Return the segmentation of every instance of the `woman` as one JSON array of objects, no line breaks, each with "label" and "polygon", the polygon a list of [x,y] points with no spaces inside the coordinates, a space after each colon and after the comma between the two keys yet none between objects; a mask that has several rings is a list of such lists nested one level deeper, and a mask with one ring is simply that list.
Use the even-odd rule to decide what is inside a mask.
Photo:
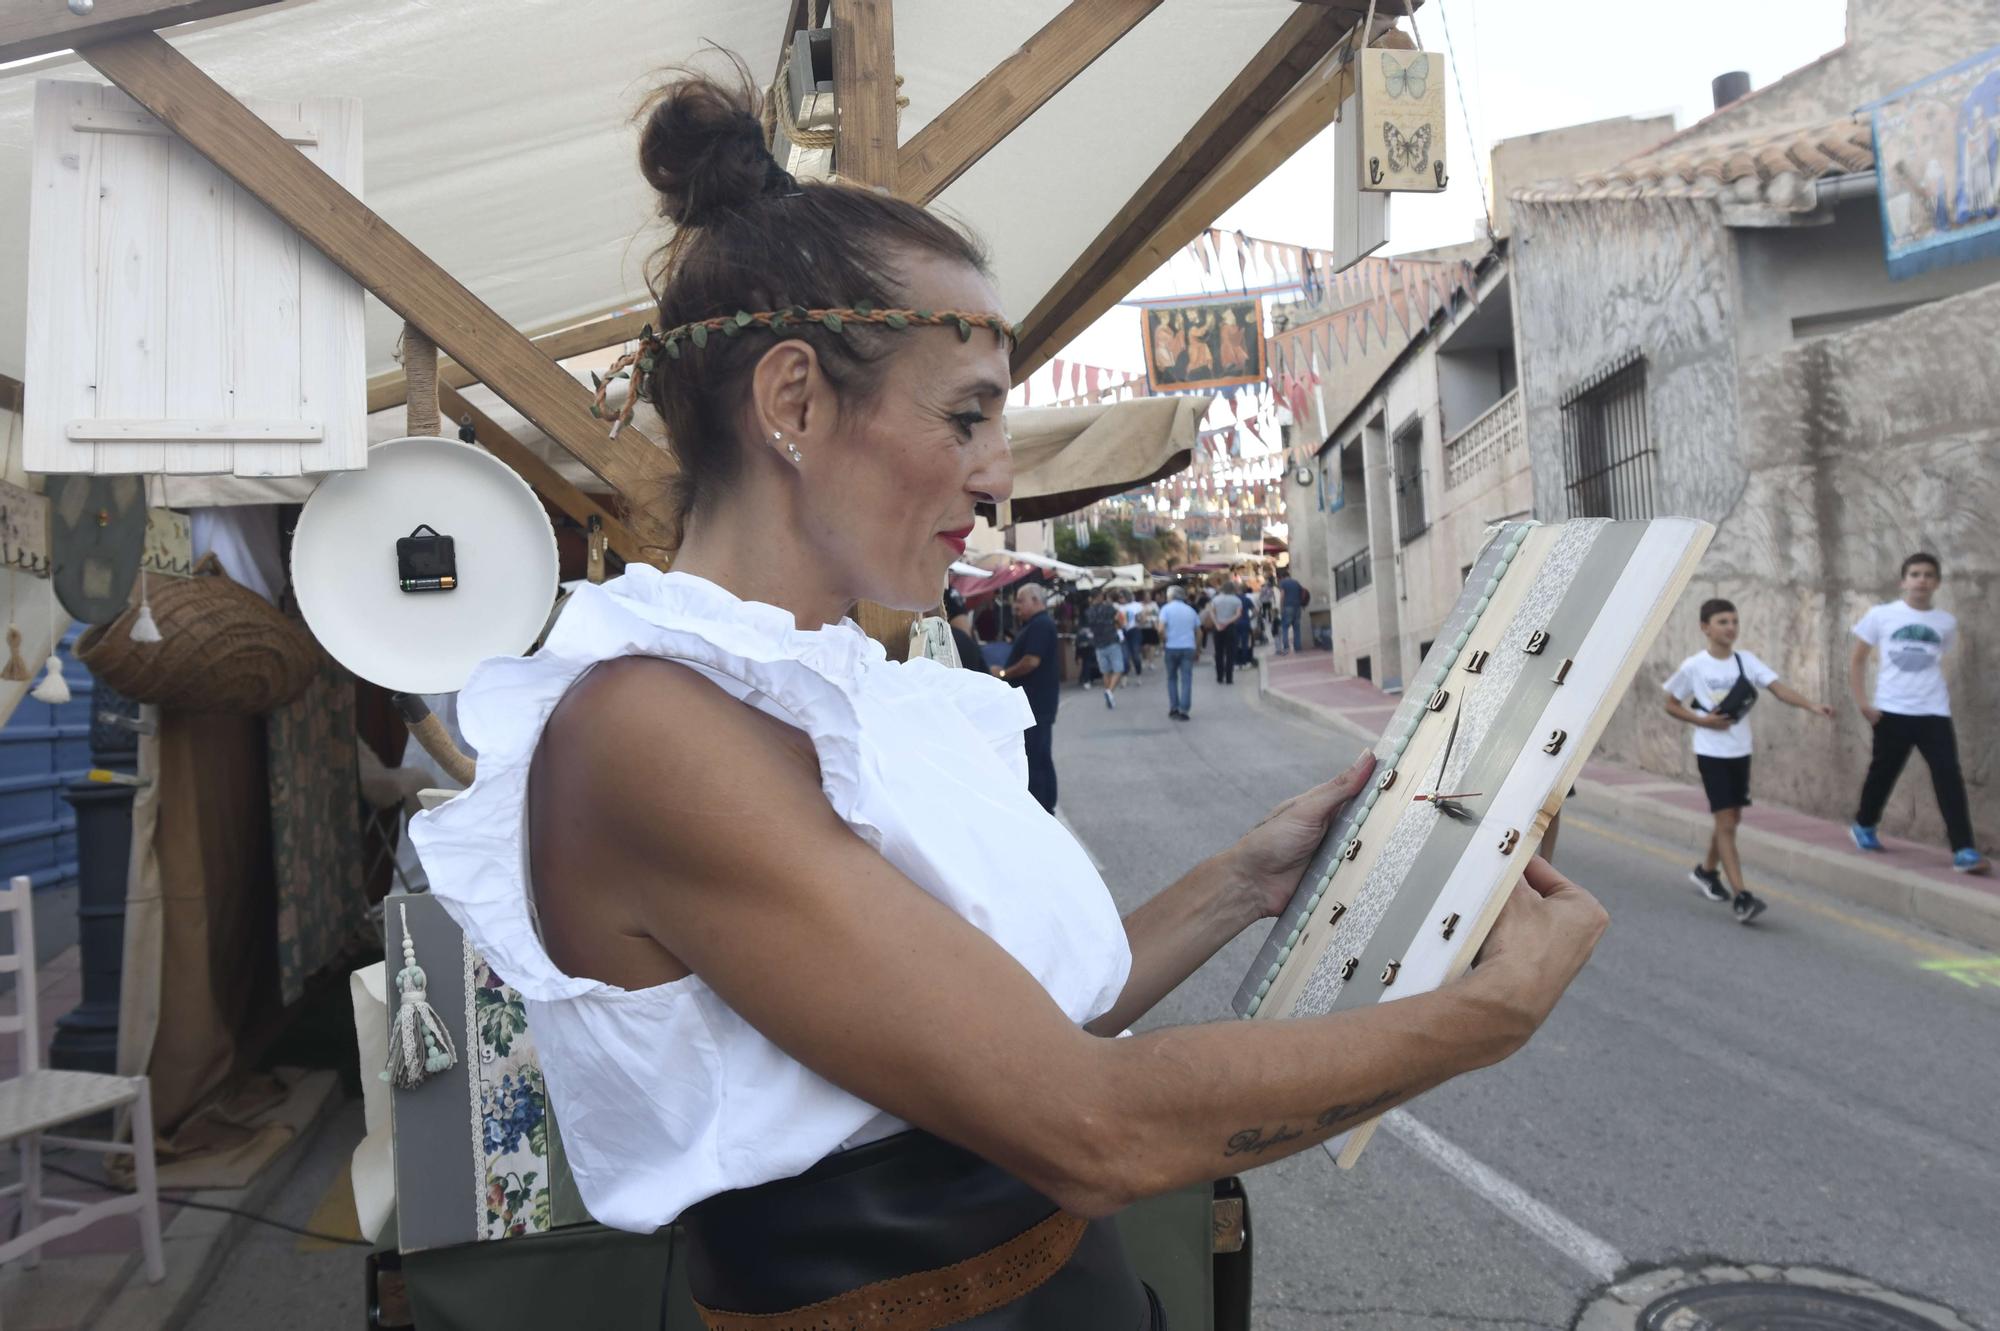
[{"label": "woman", "polygon": [[460,697],[463,726],[480,753],[479,782],[416,832],[435,890],[497,970],[524,995],[564,1146],[587,1207],[601,1222],[643,1232],[680,1218],[689,1235],[689,1279],[711,1327],[867,1322],[894,1331],[942,1326],[1140,1328],[1161,1325],[1107,1218],[1131,1201],[1286,1156],[1523,1044],[1582,964],[1604,922],[1596,902],[1539,865],[1502,914],[1479,967],[1441,991],[1346,1014],[1290,1022],[1220,1023],[1114,1039],[1239,931],[1281,909],[1336,808],[1368,779],[1367,762],[1295,799],[1121,922],[1087,854],[1025,789],[1022,697],[996,680],[922,661],[894,665],[843,614],[858,599],[931,608],[980,504],[1008,498],[1012,472],[1000,414],[1010,382],[1009,342],[979,250],[949,225],[884,193],[794,181],[766,155],[750,92],[687,76],[658,95],[643,124],[640,163],[677,231],[659,275],[661,340],[645,380],[679,462],[672,514],[684,532],[672,574],[638,566],[605,586],[579,588],[538,656],[486,662]]}]

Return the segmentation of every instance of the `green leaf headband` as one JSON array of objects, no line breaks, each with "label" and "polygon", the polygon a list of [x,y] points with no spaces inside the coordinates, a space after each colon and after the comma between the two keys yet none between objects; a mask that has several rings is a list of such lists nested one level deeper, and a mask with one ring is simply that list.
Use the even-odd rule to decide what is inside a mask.
[{"label": "green leaf headband", "polygon": [[810,309],[800,306],[754,313],[746,311],[683,324],[658,336],[659,346],[669,358],[680,359],[684,345],[699,349],[705,348],[712,333],[734,338],[749,329],[765,329],[779,334],[816,325],[836,333],[842,332],[850,325],[878,325],[901,331],[913,326],[955,327],[961,341],[969,341],[974,328],[988,328],[1008,340],[1010,345],[1018,341],[1020,328],[997,314],[900,308],[878,309],[863,301],[849,307]]},{"label": "green leaf headband", "polygon": [[878,309],[863,301],[848,307],[810,309],[800,306],[761,312],[744,311],[683,324],[657,335],[648,324],[640,333],[636,348],[614,362],[603,379],[597,379],[591,414],[602,419],[606,411],[606,393],[611,382],[628,378],[634,381],[622,407],[612,416],[612,437],[630,420],[638,398],[638,384],[654,370],[656,352],[678,361],[687,347],[705,350],[713,333],[732,338],[755,328],[781,334],[816,326],[839,334],[852,325],[877,325],[900,331],[915,326],[954,327],[961,341],[969,341],[975,328],[987,328],[1006,339],[1011,349],[1018,341],[1022,329],[999,314],[902,308]]}]

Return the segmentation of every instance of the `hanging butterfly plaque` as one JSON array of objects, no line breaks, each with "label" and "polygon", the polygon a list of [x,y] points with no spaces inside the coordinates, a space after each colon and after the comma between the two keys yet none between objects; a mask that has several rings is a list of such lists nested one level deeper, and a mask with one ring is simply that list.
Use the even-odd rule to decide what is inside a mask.
[{"label": "hanging butterfly plaque", "polygon": [[1365,191],[1440,192],[1446,187],[1444,57],[1420,50],[1398,50],[1375,47],[1364,50],[1360,62],[1361,189]]}]

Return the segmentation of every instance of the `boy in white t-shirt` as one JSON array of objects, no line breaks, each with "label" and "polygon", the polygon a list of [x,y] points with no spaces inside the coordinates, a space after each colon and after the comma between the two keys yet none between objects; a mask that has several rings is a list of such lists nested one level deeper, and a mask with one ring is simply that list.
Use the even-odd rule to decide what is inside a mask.
[{"label": "boy in white t-shirt", "polygon": [[[1959,872],[1985,874],[1991,865],[1975,846],[1967,796],[1957,754],[1947,686],[1939,662],[1956,638],[1956,620],[1950,613],[1932,607],[1942,568],[1935,555],[1917,552],[1901,565],[1901,600],[1872,607],[1853,628],[1854,643],[1850,661],[1850,693],[1873,732],[1872,754],[1851,832],[1859,850],[1882,851],[1877,829],[1881,814],[1913,746],[1921,752],[1931,772],[1934,789],[1954,854],[1952,867]],[[1877,647],[1883,652],[1871,704],[1864,687],[1868,658]]]},{"label": "boy in white t-shirt", "polygon": [[1686,659],[1664,685],[1667,713],[1695,727],[1693,749],[1715,824],[1706,858],[1689,875],[1705,896],[1714,901],[1731,901],[1736,920],[1747,925],[1765,910],[1765,903],[1745,889],[1735,836],[1743,809],[1750,804],[1751,728],[1747,715],[1762,688],[1780,700],[1828,718],[1834,714],[1831,706],[1814,702],[1782,683],[1777,672],[1751,653],[1734,650],[1740,627],[1735,605],[1718,597],[1704,602],[1699,615],[1708,647]]}]

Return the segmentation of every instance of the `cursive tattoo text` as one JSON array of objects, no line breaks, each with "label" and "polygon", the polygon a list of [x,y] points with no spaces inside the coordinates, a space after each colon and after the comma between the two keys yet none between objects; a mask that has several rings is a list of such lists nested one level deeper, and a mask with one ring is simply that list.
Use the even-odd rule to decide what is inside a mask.
[{"label": "cursive tattoo text", "polygon": [[[1248,1155],[1261,1157],[1273,1149],[1301,1139],[1307,1131],[1283,1122],[1274,1128],[1250,1127],[1235,1132],[1226,1141],[1223,1152],[1225,1157]],[[1372,1112],[1403,1096],[1402,1090],[1391,1089],[1365,1101],[1332,1105],[1314,1117],[1313,1131],[1322,1134],[1338,1131],[1369,1116]]]}]

